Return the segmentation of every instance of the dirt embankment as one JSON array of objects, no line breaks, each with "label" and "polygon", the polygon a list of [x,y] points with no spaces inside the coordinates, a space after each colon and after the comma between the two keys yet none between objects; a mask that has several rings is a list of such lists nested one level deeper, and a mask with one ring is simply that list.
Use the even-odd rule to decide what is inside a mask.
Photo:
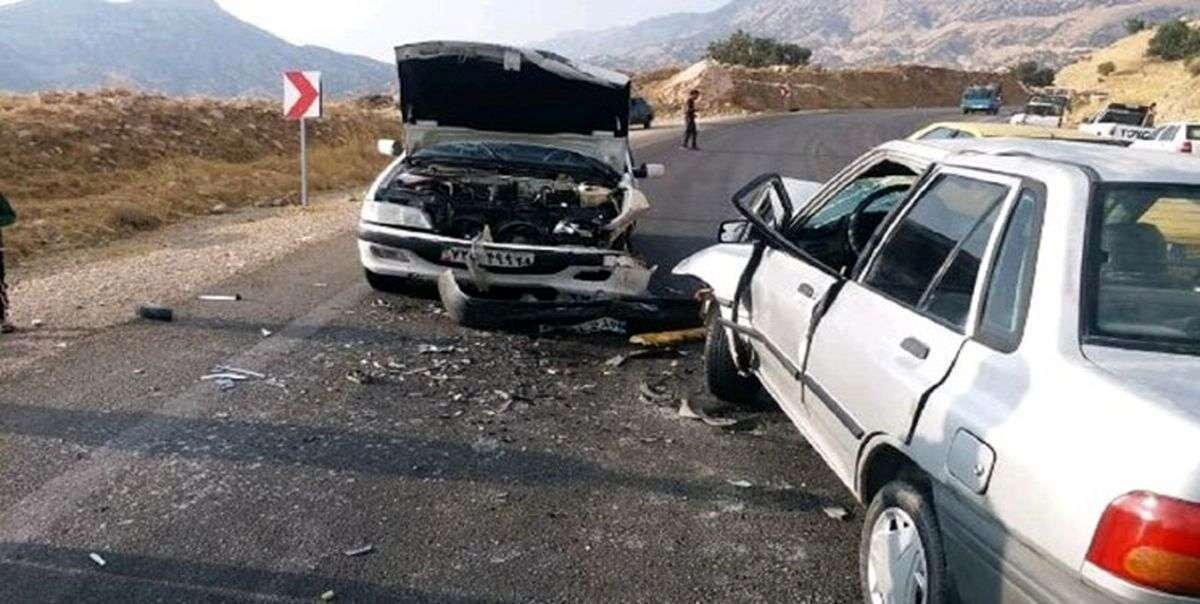
[{"label": "dirt embankment", "polygon": [[[276,103],[244,100],[179,99],[125,91],[105,91],[93,93],[43,93],[32,95],[0,95],[0,191],[11,199],[19,215],[18,225],[5,231],[5,243],[12,256],[20,257],[43,251],[91,246],[189,216],[222,211],[244,205],[293,203],[298,195],[298,125],[284,119]],[[366,184],[386,160],[375,153],[374,139],[400,136],[400,123],[390,104],[367,100],[326,105],[326,118],[310,123],[310,187],[316,192]]]},{"label": "dirt embankment", "polygon": [[[1146,55],[1149,43],[1155,32],[1151,29],[1125,38],[1079,62],[1061,70],[1056,81],[1057,86],[1076,90],[1079,101],[1072,109],[1072,120],[1076,122],[1096,113],[1110,102],[1117,102],[1148,105],[1157,102],[1157,122],[1200,120],[1200,75],[1193,75],[1186,61],[1165,61]],[[1116,70],[1108,76],[1100,76],[1099,66],[1111,62]],[[1200,28],[1200,20],[1192,24]],[[1192,64],[1198,63],[1200,59],[1193,59]]]},{"label": "dirt embankment", "polygon": [[918,66],[906,66],[853,70],[827,70],[817,67],[752,69],[703,61],[683,70],[660,70],[635,77],[635,88],[655,105],[662,114],[679,113],[688,91],[695,89],[701,92],[701,108],[704,112],[727,114],[825,109],[926,107],[957,105],[964,88],[972,84],[996,82],[1002,85],[1007,103],[1023,102],[1027,96],[1022,85],[1008,74],[984,73]]}]

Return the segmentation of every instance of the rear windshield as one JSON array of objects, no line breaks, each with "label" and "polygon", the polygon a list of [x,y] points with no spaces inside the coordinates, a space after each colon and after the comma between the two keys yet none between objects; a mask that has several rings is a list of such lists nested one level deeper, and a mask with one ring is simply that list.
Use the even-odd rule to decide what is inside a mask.
[{"label": "rear windshield", "polygon": [[1200,355],[1200,186],[1115,183],[1101,186],[1093,203],[1089,252],[1086,264],[1088,290],[1085,296],[1085,336],[1100,343],[1122,347],[1157,350]]},{"label": "rear windshield", "polygon": [[1187,127],[1187,140],[1200,141],[1200,125],[1191,125]]},{"label": "rear windshield", "polygon": [[1041,116],[1049,116],[1054,117],[1062,115],[1062,110],[1059,106],[1047,104],[1031,104],[1026,107],[1026,112],[1028,115]]},{"label": "rear windshield", "polygon": [[1143,122],[1145,116],[1145,112],[1137,112],[1122,110],[1115,110],[1111,109],[1104,112],[1101,117],[1096,121],[1099,123],[1114,123],[1123,125],[1140,126]]}]

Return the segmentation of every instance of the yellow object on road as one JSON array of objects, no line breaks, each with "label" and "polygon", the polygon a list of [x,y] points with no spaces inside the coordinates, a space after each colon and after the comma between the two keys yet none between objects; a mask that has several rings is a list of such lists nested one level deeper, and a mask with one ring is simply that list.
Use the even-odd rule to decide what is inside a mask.
[{"label": "yellow object on road", "polygon": [[629,343],[649,347],[668,347],[690,342],[703,341],[707,333],[707,328],[695,328],[692,329],[662,332],[641,334],[631,337]]}]

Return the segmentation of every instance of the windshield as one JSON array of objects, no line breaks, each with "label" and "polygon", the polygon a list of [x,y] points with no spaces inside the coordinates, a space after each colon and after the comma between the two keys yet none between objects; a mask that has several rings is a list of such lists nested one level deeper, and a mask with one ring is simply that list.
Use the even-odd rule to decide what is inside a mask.
[{"label": "windshield", "polygon": [[1101,186],[1094,202],[1090,252],[1086,263],[1088,290],[1085,295],[1086,337],[1115,346],[1200,354],[1200,186],[1120,183]]},{"label": "windshield", "polygon": [[1054,117],[1062,115],[1062,111],[1061,108],[1055,105],[1045,104],[1031,104],[1027,106],[1025,111],[1027,115],[1040,116],[1050,116]]},{"label": "windshield", "polygon": [[1187,128],[1187,133],[1186,137],[1188,141],[1189,140],[1195,141],[1200,140],[1200,125],[1189,125]]},{"label": "windshield", "polygon": [[1143,122],[1145,114],[1141,112],[1109,109],[1103,113],[1097,121],[1097,123],[1113,123],[1134,126],[1140,126]]},{"label": "windshield", "polygon": [[986,100],[991,98],[995,94],[991,90],[984,88],[972,88],[974,89],[969,89],[964,92],[964,97],[968,99],[977,100]]},{"label": "windshield", "polygon": [[421,165],[433,163],[482,167],[494,167],[498,164],[541,170],[548,172],[584,173],[617,179],[617,174],[604,162],[570,150],[541,145],[496,141],[454,141],[440,143],[417,150],[409,158],[410,164]]}]

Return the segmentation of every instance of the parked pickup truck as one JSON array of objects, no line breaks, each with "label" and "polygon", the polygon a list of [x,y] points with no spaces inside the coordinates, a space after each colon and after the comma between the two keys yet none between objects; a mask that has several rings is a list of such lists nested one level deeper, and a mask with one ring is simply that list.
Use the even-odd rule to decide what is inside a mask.
[{"label": "parked pickup truck", "polygon": [[1114,103],[1079,126],[1079,130],[1105,137],[1129,140],[1152,140],[1156,133],[1153,123],[1153,115],[1149,107]]},{"label": "parked pickup truck", "polygon": [[1069,103],[1069,98],[1062,96],[1037,95],[1031,98],[1026,104],[1022,111],[1016,114],[1009,120],[1012,125],[1020,125],[1041,126],[1051,128],[1058,128],[1062,127]]},{"label": "parked pickup truck", "polygon": [[1194,122],[1190,123],[1173,123],[1165,124],[1157,130],[1154,138],[1150,140],[1138,140],[1133,143],[1132,147],[1185,154],[1200,155],[1200,123]]},{"label": "parked pickup truck", "polygon": [[721,225],[720,244],[687,259],[674,270],[707,283],[711,322],[705,355],[708,386],[716,396],[736,404],[764,392],[773,398],[835,473],[866,507],[860,547],[861,589],[866,602],[1133,602],[1200,603],[1200,345],[1200,173],[1193,158],[1086,143],[1008,139],[888,142],[853,163],[824,186],[770,175],[757,178],[734,197],[742,219]]}]

